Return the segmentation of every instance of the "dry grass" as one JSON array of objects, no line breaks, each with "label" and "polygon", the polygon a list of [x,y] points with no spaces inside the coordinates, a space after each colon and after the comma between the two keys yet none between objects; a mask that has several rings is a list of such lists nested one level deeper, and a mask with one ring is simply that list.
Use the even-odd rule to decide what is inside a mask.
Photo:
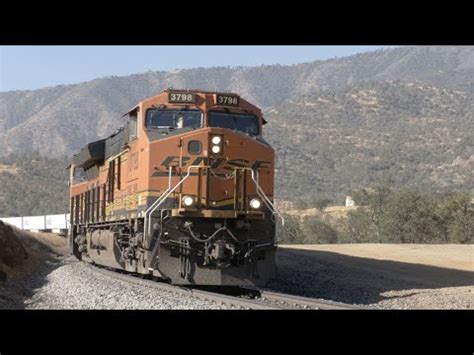
[{"label": "dry grass", "polygon": [[297,216],[301,219],[305,217],[312,216],[317,216],[323,218],[331,217],[338,218],[343,218],[347,217],[347,213],[354,210],[358,208],[357,206],[329,206],[322,211],[316,208],[300,209],[292,209],[284,210],[283,212],[288,215]]},{"label": "dry grass", "polygon": [[368,258],[378,260],[387,260],[426,265],[466,271],[474,271],[474,245],[449,244],[437,245],[411,244],[336,244],[324,245],[280,245],[279,247],[292,249],[322,251],[331,252],[351,256]]},{"label": "dry grass", "polygon": [[0,164],[0,174],[5,173],[9,173],[13,175],[17,175],[19,170],[17,167],[13,166]]},{"label": "dry grass", "polygon": [[8,280],[14,280],[30,274],[36,270],[41,264],[48,260],[52,260],[59,256],[67,255],[67,238],[52,234],[44,233],[30,233],[5,224],[0,227],[0,244],[3,246],[0,249],[0,274]]}]

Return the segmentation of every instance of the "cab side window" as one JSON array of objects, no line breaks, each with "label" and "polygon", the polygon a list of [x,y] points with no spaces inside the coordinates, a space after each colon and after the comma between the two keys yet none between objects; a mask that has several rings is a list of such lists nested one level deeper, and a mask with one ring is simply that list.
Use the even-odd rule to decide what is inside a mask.
[{"label": "cab side window", "polygon": [[129,141],[133,140],[133,139],[137,138],[138,132],[137,112],[135,111],[129,114]]},{"label": "cab side window", "polygon": [[73,173],[73,184],[77,184],[82,182],[87,181],[87,177],[86,173],[82,167],[75,167]]}]

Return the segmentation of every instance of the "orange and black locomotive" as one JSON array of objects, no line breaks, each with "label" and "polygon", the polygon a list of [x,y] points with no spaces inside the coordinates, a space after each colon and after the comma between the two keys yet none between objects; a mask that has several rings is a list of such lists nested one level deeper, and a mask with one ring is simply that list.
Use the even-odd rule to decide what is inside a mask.
[{"label": "orange and black locomotive", "polygon": [[127,113],[127,125],[109,137],[89,144],[73,157],[70,166],[70,206],[71,226],[69,237],[71,252],[81,260],[117,269],[168,280],[173,284],[196,285],[261,285],[275,275],[275,224],[280,215],[273,205],[275,151],[262,137],[262,128],[265,123],[260,109],[235,94],[187,90],[168,89],[139,103]]}]

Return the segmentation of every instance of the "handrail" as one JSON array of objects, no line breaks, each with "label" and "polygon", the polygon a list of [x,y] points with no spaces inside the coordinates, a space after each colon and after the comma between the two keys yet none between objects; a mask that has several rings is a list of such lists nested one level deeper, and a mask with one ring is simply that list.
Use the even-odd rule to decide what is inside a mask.
[{"label": "handrail", "polygon": [[252,169],[247,167],[243,167],[242,170],[249,170],[251,173],[251,177],[254,182],[257,189],[258,194],[262,199],[268,208],[272,211],[272,215],[279,215],[277,216],[281,219],[282,225],[283,227],[284,225],[284,218],[271,201],[266,195],[263,190],[260,186],[257,179],[255,177],[255,171]]},{"label": "handrail", "polygon": [[[145,230],[144,237],[145,241],[148,241],[148,238],[151,232],[151,216],[160,205],[180,186],[188,179],[191,173],[191,169],[202,168],[212,168],[204,165],[192,165],[187,168],[187,173],[175,186],[171,188],[171,166],[169,172],[169,185],[167,190],[146,210],[145,215],[145,223],[144,221]],[[257,193],[262,200],[272,213],[272,216],[276,214],[281,220],[283,227],[284,225],[284,219],[280,212],[276,208],[270,199],[266,195],[263,190],[260,186],[255,176],[255,172],[253,169],[246,167],[240,167],[237,169],[248,170],[251,172],[251,177],[257,189]]]},{"label": "handrail", "polygon": [[148,237],[151,226],[151,218],[147,217],[152,214],[156,209],[155,205],[159,202],[162,196],[168,192],[171,188],[171,186],[172,166],[169,166],[169,176],[168,183],[169,181],[168,187],[162,195],[145,211],[144,230],[144,239],[146,243],[148,241]]},{"label": "handrail", "polygon": [[169,195],[175,191],[179,186],[183,184],[184,181],[188,179],[191,173],[191,168],[204,168],[207,166],[199,165],[192,165],[188,167],[187,173],[174,187],[170,189],[171,183],[171,166],[170,168],[169,188],[165,192],[149,207],[145,213],[145,234],[144,238],[146,242],[151,230],[151,218],[149,218],[148,215],[151,217],[152,213],[167,199]]}]

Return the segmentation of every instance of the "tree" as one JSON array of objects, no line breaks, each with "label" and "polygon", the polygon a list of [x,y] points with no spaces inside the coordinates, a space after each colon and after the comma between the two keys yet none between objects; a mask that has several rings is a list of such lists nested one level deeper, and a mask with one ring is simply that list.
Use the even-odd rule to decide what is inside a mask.
[{"label": "tree", "polygon": [[302,198],[299,198],[294,201],[294,203],[296,208],[299,209],[304,209],[308,208],[308,202],[307,200]]},{"label": "tree", "polygon": [[285,226],[277,228],[277,241],[278,241],[284,244],[300,244],[304,243],[305,238],[303,232],[301,228],[301,224],[298,217],[291,216],[285,213],[284,217],[285,221]]},{"label": "tree", "polygon": [[403,191],[394,194],[387,205],[380,221],[380,236],[382,240],[391,242],[412,243],[426,243],[434,240],[438,241],[441,240],[442,231],[440,230],[438,220],[435,211],[435,206],[431,200],[417,192],[409,191]]},{"label": "tree", "polygon": [[456,243],[470,243],[474,242],[474,205],[472,204],[470,196],[466,195],[459,195],[451,201],[448,211],[451,216],[451,222],[448,228],[450,241]]},{"label": "tree", "polygon": [[359,207],[358,209],[353,211],[349,211],[345,225],[346,237],[347,242],[353,243],[376,242],[381,242],[378,238],[378,233],[377,229],[378,227],[373,221],[370,211],[366,208]]},{"label": "tree", "polygon": [[368,190],[363,190],[353,193],[358,203],[364,205],[356,210],[349,212],[345,225],[345,238],[352,242],[380,242],[403,243],[471,243],[474,239],[474,209],[469,193],[449,193],[437,194],[410,190],[392,191],[382,188]]},{"label": "tree", "polygon": [[331,199],[323,197],[319,198],[314,198],[312,204],[314,206],[319,210],[322,211],[329,205],[333,202]]},{"label": "tree", "polygon": [[332,244],[338,242],[338,233],[336,229],[326,222],[317,217],[311,216],[305,218],[303,224],[303,231],[305,236],[304,243],[307,244],[325,244],[327,243]]}]

